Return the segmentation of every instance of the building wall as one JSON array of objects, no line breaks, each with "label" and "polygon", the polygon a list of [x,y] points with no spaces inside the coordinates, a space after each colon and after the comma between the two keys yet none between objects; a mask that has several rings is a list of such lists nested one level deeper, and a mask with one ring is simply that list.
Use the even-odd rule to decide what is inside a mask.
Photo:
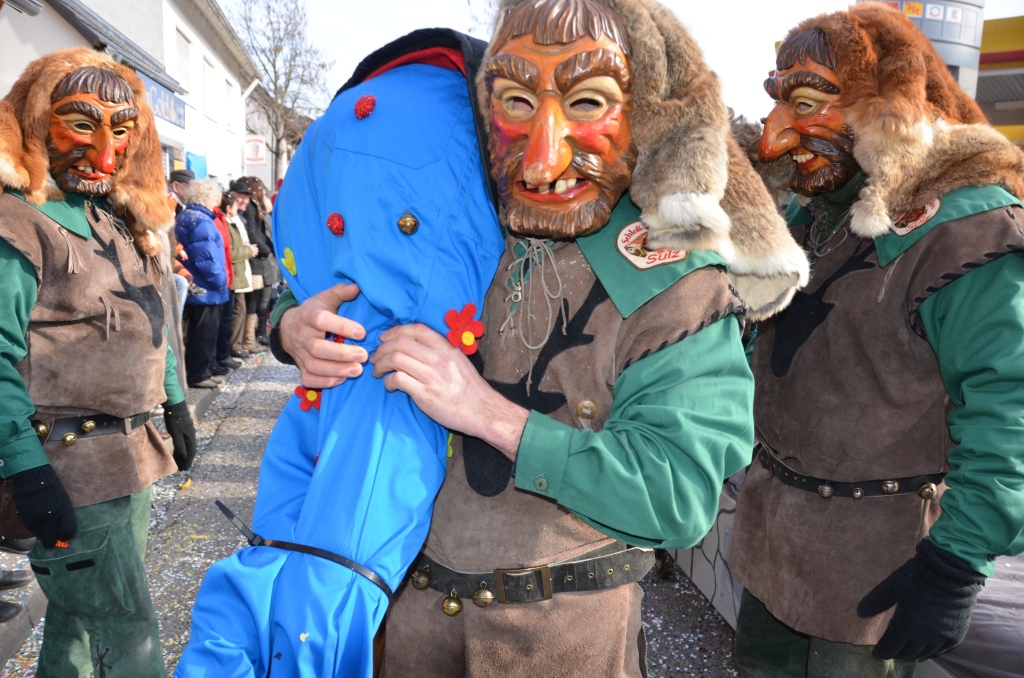
[{"label": "building wall", "polygon": [[160,0],[78,0],[88,7],[163,65],[163,13]]},{"label": "building wall", "polygon": [[[246,131],[244,107],[241,95],[249,83],[243,83],[237,69],[222,49],[214,49],[223,42],[189,1],[180,3],[163,0],[163,53],[161,58],[169,75],[175,78],[188,92],[182,96],[186,103],[186,123],[183,140],[184,152],[205,156],[208,174],[224,184],[243,175],[242,146]],[[187,60],[180,59],[179,34],[187,41]]]},{"label": "building wall", "polygon": [[43,2],[43,8],[39,15],[33,17],[19,12],[9,5],[0,6],[0,54],[0,98],[6,95],[29,63],[39,57],[59,49],[84,46],[89,46],[82,36],[47,4]]}]

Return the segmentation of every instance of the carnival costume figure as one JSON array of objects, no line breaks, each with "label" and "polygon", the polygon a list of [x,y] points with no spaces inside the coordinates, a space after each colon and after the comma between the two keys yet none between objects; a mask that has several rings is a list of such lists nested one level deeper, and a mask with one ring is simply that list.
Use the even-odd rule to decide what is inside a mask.
[{"label": "carnival costume figure", "polygon": [[791,188],[802,197],[791,204],[786,218],[813,261],[814,277],[783,314],[760,324],[754,351],[755,419],[760,446],[739,498],[729,565],[746,590],[739,615],[736,656],[742,675],[910,676],[919,660],[947,651],[963,639],[976,598],[997,556],[1024,551],[1024,264],[1024,154],[991,128],[973,100],[961,90],[927,39],[906,17],[877,3],[807,20],[792,30],[777,54],[777,69],[764,86],[776,103],[766,121],[759,152],[763,161],[792,156]]},{"label": "carnival costume figure", "polygon": [[[243,550],[211,567],[194,608],[192,638],[175,674],[179,676],[371,676],[374,636],[397,588],[427,536],[434,499],[445,477],[448,431],[421,412],[405,392],[391,392],[368,371],[331,389],[298,387],[280,417],[264,452],[253,524],[266,545]],[[390,326],[421,322],[450,337],[453,349],[472,354],[484,329],[477,316],[504,245],[476,136],[466,62],[478,57],[484,43],[441,31],[420,33],[417,51],[378,53],[337,96],[326,114],[311,127],[290,166],[274,209],[274,240],[291,293],[301,301],[340,282],[358,284],[361,293],[341,308],[346,317],[360,323],[365,332],[359,339],[337,337],[373,352]],[[299,551],[273,547],[283,541],[306,547]]]},{"label": "carnival costume figure", "polygon": [[[730,139],[727,111],[697,46],[667,9],[646,0],[543,0],[501,3],[495,36],[477,71],[478,128],[486,132],[490,168],[500,196],[506,248],[485,299],[479,352],[467,359],[431,329],[415,325],[391,328],[371,360],[388,387],[407,392],[428,415],[455,432],[446,480],[438,496],[426,546],[389,614],[383,671],[387,676],[641,676],[644,662],[638,581],[653,564],[652,546],[692,546],[706,531],[715,515],[722,479],[750,461],[752,382],[740,342],[740,317],[766,317],[781,309],[806,278],[808,265],[746,159]],[[275,330],[284,345],[297,346],[286,334],[290,322],[303,323],[307,304],[284,312]]]},{"label": "carnival costume figure", "polygon": [[[31,63],[0,105],[0,241],[2,348],[0,363],[3,409],[0,444],[0,474],[12,482],[14,503],[25,528],[39,538],[28,559],[49,602],[37,675],[154,678],[166,675],[160,647],[159,630],[143,568],[152,481],[190,466],[195,453],[195,431],[175,373],[176,362],[166,339],[165,306],[159,292],[164,274],[157,257],[160,247],[156,233],[174,220],[165,202],[159,141],[143,83],[131,70],[90,49],[56,51]],[[150,421],[150,410],[162,403],[173,452]]]}]

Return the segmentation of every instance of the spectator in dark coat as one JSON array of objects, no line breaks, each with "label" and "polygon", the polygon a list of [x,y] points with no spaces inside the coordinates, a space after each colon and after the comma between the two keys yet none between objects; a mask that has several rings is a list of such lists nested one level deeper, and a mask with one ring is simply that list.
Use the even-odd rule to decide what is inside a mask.
[{"label": "spectator in dark coat", "polygon": [[251,189],[251,199],[243,214],[250,237],[250,242],[257,245],[259,252],[251,262],[254,278],[254,291],[251,296],[253,301],[248,308],[248,313],[256,315],[255,326],[255,338],[258,344],[265,345],[269,343],[266,332],[272,286],[281,280],[272,239],[270,213],[271,205],[263,182],[258,177],[247,177],[243,179]]},{"label": "spectator in dark coat", "polygon": [[225,253],[225,244],[214,222],[214,208],[219,206],[222,194],[220,187],[214,181],[202,180],[191,183],[187,195],[187,206],[176,218],[175,233],[179,243],[183,246],[188,257],[184,264],[192,275],[195,284],[207,290],[206,294],[187,297],[184,317],[188,325],[185,360],[187,380],[190,387],[201,388],[213,388],[224,382],[211,373],[215,362],[215,347],[222,306],[228,299],[228,280]]}]

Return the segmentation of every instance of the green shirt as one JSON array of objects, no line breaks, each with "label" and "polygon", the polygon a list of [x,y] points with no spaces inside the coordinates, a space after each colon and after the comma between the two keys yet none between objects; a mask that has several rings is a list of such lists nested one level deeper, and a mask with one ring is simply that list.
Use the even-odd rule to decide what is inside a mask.
[{"label": "green shirt", "polygon": [[689,337],[630,365],[614,383],[612,412],[601,431],[579,430],[532,411],[521,439],[516,466],[515,487],[553,499],[599,531],[631,544],[652,547],[687,548],[701,539],[711,527],[716,517],[723,480],[750,463],[754,437],[752,415],[753,377],[745,359],[737,318],[727,316]]},{"label": "green shirt", "polygon": [[[0,325],[0,401],[5,405],[0,410],[0,476],[6,478],[21,471],[48,464],[48,459],[30,422],[35,410],[24,382],[15,367],[27,354],[26,336],[31,312],[37,300],[37,280],[34,268],[23,255],[6,241],[0,238],[0,280],[4,281],[0,289],[0,318],[5,319]],[[176,376],[176,360],[168,342],[167,349],[164,385],[168,406],[182,402],[185,398]]]}]

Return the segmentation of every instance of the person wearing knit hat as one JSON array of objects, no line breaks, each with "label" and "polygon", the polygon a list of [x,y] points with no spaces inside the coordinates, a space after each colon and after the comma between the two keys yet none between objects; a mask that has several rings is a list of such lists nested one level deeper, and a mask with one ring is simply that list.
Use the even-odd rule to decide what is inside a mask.
[{"label": "person wearing knit hat", "polygon": [[[271,340],[276,355],[299,364],[304,386],[322,388],[323,405],[364,381],[365,350],[388,392],[407,394],[423,413],[453,432],[444,484],[439,491],[423,552],[415,560],[411,581],[390,600],[356,575],[377,621],[387,603],[388,619],[382,671],[389,676],[531,676],[551,674],[634,678],[646,674],[638,581],[654,562],[651,546],[692,546],[713,521],[723,478],[751,459],[751,383],[740,341],[740,317],[765,318],[782,309],[807,278],[808,264],[753,170],[730,137],[727,110],[697,46],[669,10],[648,0],[536,0],[502,2],[494,41],[485,52],[471,41],[426,31],[409,35],[365,59],[344,91],[347,120],[383,126],[392,107],[378,78],[397,63],[453,64],[475,80],[476,131],[497,193],[505,250],[479,316],[453,311],[447,336],[419,323],[363,331],[350,320],[365,299],[379,299],[386,282],[368,278],[311,296],[298,306],[281,297]],[[408,496],[383,489],[398,481],[391,476],[339,472],[365,463],[361,446],[336,448],[381,415],[350,416],[348,429],[322,438],[333,450],[319,457],[307,495],[279,480],[311,473],[318,444],[308,443],[308,466],[297,465],[294,445],[265,453],[254,523],[279,534],[306,536],[317,545],[373,521],[340,505],[359,498]],[[273,580],[273,602],[247,583],[243,609],[228,614],[208,601],[201,614],[251,619],[248,656],[261,655],[255,668],[300,674],[305,662],[336,662],[319,675],[369,676],[370,649],[356,643],[366,636],[338,623],[326,596],[318,594],[316,608],[293,605],[308,580],[291,566]],[[291,220],[291,195],[305,195],[321,210],[328,186],[347,186],[359,177],[307,175],[293,163],[273,215],[289,286],[304,275]],[[227,654],[243,632],[224,623],[220,634],[194,635],[190,651]],[[348,207],[334,225],[342,243],[358,231]],[[408,144],[401,163],[418,166],[427,144]],[[351,141],[319,142],[308,148],[358,149]],[[375,491],[342,491],[340,483],[369,483]],[[483,237],[498,225],[480,221],[472,227]],[[470,44],[457,60],[443,46]],[[277,560],[256,550],[243,561]],[[219,587],[239,592],[242,575]],[[388,253],[393,245],[374,242],[373,252]],[[341,345],[325,339],[325,331],[346,339]],[[316,510],[327,498],[337,510]],[[268,580],[252,567],[243,574]]]},{"label": "person wearing knit hat", "polygon": [[861,4],[846,11],[811,18],[793,29],[778,51],[776,68],[764,87],[776,103],[766,120],[758,152],[766,163],[788,155],[793,160],[790,188],[802,197],[790,204],[786,219],[812,259],[813,278],[784,314],[760,323],[752,363],[755,378],[755,422],[761,443],[738,500],[729,567],[746,589],[739,614],[735,657],[744,676],[910,676],[918,661],[948,651],[964,639],[973,606],[996,557],[1024,551],[1024,421],[1024,205],[1024,154],[989,126],[975,103],[961,90],[925,36],[899,12],[878,4]]},{"label": "person wearing knit hat", "polygon": [[[55,52],[33,61],[0,104],[0,264],[4,284],[0,290],[3,345],[0,361],[0,398],[4,403],[0,429],[0,475],[12,482],[14,503],[23,526],[38,538],[28,557],[48,604],[37,675],[115,675],[154,678],[165,675],[157,621],[143,567],[152,482],[173,472],[190,468],[196,449],[195,429],[176,375],[176,361],[167,340],[166,308],[159,291],[166,271],[156,258],[163,246],[155,233],[171,224],[174,215],[167,205],[155,123],[140,77],[105,54],[83,48]],[[150,420],[150,412],[161,403],[173,451]]]}]

